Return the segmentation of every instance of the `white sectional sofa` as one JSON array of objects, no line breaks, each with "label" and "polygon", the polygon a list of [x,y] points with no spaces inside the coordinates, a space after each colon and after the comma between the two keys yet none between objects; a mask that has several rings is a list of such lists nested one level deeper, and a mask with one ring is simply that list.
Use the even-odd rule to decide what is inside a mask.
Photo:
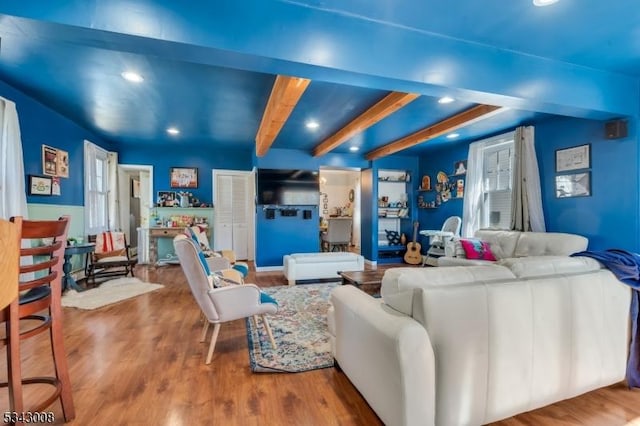
[{"label": "white sectional sofa", "polygon": [[[535,256],[545,256],[554,255],[567,256],[587,249],[588,239],[579,235],[563,233],[527,232],[483,229],[475,232],[474,238],[488,242],[494,256],[498,261],[509,258],[519,258]],[[493,262],[485,260],[467,259],[460,243],[460,237],[455,237],[445,245],[445,256],[438,258],[438,266],[454,266],[485,265]]]},{"label": "white sectional sofa", "polygon": [[284,266],[283,271],[289,285],[295,285],[296,280],[323,279],[335,278],[339,279],[338,272],[345,271],[360,271],[364,270],[364,257],[355,253],[345,252],[323,252],[321,253],[297,253],[283,256],[283,262]]},{"label": "white sectional sofa", "polygon": [[509,260],[509,264],[439,268],[393,268],[385,273],[381,288],[382,299],[376,299],[351,286],[340,286],[332,292],[329,325],[336,362],[386,425],[390,426],[435,425],[449,426],[486,424],[622,381],[625,376],[628,347],[630,289],[596,261],[587,257],[543,256]]}]

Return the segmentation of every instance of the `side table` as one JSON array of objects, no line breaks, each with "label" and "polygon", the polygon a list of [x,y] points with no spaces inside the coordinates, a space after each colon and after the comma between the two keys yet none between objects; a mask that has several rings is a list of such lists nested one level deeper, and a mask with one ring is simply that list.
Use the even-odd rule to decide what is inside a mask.
[{"label": "side table", "polygon": [[86,244],[82,244],[69,246],[65,248],[63,269],[64,275],[62,281],[62,287],[63,291],[67,290],[69,287],[79,292],[86,290],[79,286],[70,273],[72,268],[71,259],[73,255],[87,255],[95,251],[95,244],[91,243]]},{"label": "side table", "polygon": [[377,270],[353,271],[343,271],[338,273],[342,278],[342,285],[353,285],[366,293],[373,296],[379,296],[380,292],[381,283],[385,270],[381,269]]}]

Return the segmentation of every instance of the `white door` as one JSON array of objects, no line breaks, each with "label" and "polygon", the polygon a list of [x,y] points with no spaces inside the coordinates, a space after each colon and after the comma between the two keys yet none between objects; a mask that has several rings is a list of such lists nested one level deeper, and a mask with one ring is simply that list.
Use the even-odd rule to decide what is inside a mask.
[{"label": "white door", "polygon": [[249,172],[221,171],[214,171],[215,204],[214,223],[214,246],[216,250],[233,249],[238,259],[253,259],[253,213],[252,209],[253,199],[253,174]]}]

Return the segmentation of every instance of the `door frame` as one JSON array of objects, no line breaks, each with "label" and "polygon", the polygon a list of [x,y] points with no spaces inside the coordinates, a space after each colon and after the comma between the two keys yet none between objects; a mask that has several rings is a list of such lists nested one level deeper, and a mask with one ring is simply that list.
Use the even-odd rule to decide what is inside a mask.
[{"label": "door frame", "polygon": [[[249,190],[247,193],[247,199],[246,201],[251,213],[248,215],[247,232],[247,246],[248,260],[253,261],[255,260],[256,235],[255,200],[255,176],[256,170],[254,167],[252,170],[248,171],[224,169],[212,169],[212,199],[214,202],[214,225],[216,222],[216,216],[215,207],[217,203],[215,190],[216,188],[216,179],[217,175],[232,175],[241,176],[249,178]],[[214,227],[214,242],[215,240],[215,225]]]},{"label": "door frame", "polygon": [[[141,205],[141,216],[147,215],[147,227],[151,226],[150,219],[151,213],[155,205],[154,201],[155,199],[153,191],[153,171],[154,167],[151,165],[129,164],[118,164],[117,167],[118,171],[137,172],[144,171],[149,173],[149,183],[148,187],[149,195],[149,206],[147,207]],[[130,189],[129,185],[123,186],[118,182],[118,205],[117,214],[120,215],[120,207],[124,204],[129,205],[129,193]],[[138,256],[141,261],[142,262],[149,258],[148,245],[145,241],[138,241]],[[123,224],[120,224],[120,226],[124,229]],[[143,254],[139,253],[144,250]]]}]

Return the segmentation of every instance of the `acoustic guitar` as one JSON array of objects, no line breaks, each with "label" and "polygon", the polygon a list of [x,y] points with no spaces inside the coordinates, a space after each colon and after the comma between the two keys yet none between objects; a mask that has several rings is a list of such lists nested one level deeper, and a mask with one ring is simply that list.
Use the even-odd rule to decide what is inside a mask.
[{"label": "acoustic guitar", "polygon": [[413,236],[413,240],[407,244],[407,248],[406,252],[404,256],[404,261],[409,264],[415,265],[422,264],[421,244],[416,242],[419,222],[415,221],[414,224]]}]

